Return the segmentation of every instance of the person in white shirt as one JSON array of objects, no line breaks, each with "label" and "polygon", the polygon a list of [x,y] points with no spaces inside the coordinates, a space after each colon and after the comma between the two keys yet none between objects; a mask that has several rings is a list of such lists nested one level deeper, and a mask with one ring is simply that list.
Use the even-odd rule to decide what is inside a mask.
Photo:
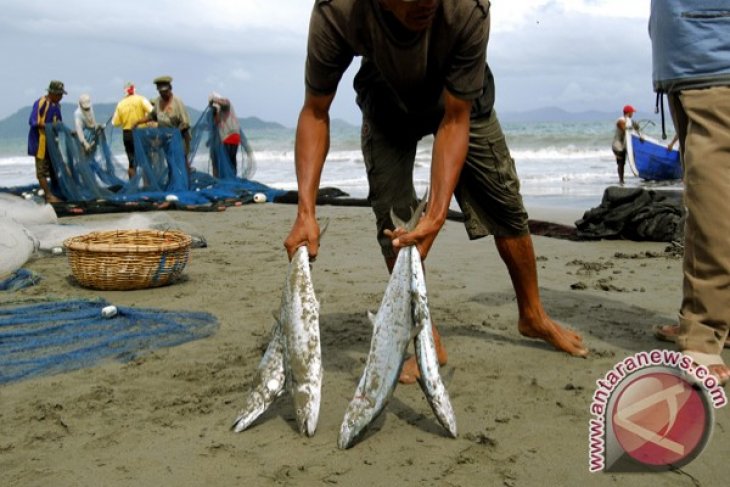
[{"label": "person in white shirt", "polygon": [[82,94],[79,98],[78,106],[74,113],[75,129],[75,133],[86,154],[89,154],[93,148],[93,142],[87,141],[87,133],[93,133],[103,127],[96,122],[91,100],[90,95],[86,94]]},{"label": "person in white shirt", "polygon": [[625,138],[626,130],[634,129],[638,131],[638,126],[631,118],[636,111],[630,104],[623,107],[623,116],[617,119],[616,124],[616,128],[612,144],[612,150],[616,158],[618,175],[620,184],[624,185],[624,172],[627,153]]}]

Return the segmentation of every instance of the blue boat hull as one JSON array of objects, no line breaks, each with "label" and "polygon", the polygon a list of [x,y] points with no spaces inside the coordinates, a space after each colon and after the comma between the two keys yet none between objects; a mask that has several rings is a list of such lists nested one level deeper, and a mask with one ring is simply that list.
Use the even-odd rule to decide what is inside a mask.
[{"label": "blue boat hull", "polygon": [[639,177],[646,180],[674,180],[682,178],[682,169],[679,154],[676,150],[669,151],[666,146],[655,142],[646,137],[642,139],[635,134],[631,134],[631,148],[633,152],[633,161]]}]

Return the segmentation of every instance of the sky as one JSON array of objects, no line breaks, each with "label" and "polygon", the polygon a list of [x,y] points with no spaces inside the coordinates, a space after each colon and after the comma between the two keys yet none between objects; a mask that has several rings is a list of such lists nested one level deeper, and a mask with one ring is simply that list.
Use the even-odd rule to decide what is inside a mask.
[{"label": "sky", "polygon": [[[64,80],[68,93],[63,102],[76,102],[81,93],[90,93],[93,103],[116,102],[122,97],[124,82],[135,81],[139,93],[151,98],[157,95],[152,80],[159,75],[173,76],[173,91],[188,105],[202,110],[212,90],[230,98],[240,117],[254,116],[294,127],[304,97],[304,67],[309,16],[313,0],[128,0],[124,1],[70,0],[52,4],[37,0],[3,0],[0,26],[0,119],[7,117],[44,94],[51,79]],[[497,111],[518,112],[554,105],[570,112],[593,110],[619,112],[627,102],[635,106],[640,113],[650,113],[654,103],[651,80],[651,53],[647,27],[650,0],[492,0],[490,37],[487,58],[496,80]],[[355,61],[341,83],[331,111],[332,117],[358,124],[359,114],[351,85],[359,62]]]}]

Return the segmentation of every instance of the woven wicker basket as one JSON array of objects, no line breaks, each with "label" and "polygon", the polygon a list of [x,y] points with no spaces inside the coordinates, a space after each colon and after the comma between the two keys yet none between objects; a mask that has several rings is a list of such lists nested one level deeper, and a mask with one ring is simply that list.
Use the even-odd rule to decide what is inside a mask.
[{"label": "woven wicker basket", "polygon": [[183,232],[175,231],[140,230],[114,230],[91,233],[66,239],[64,243],[73,275],[82,286],[101,290],[121,290],[140,289],[165,285],[178,278],[189,260],[191,237]]}]

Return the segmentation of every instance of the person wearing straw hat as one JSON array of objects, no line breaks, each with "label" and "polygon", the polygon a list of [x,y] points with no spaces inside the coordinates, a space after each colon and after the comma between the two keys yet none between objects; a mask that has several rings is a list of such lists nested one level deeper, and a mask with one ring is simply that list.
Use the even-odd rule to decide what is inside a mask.
[{"label": "person wearing straw hat", "polygon": [[186,163],[189,171],[191,170],[190,162],[188,159],[190,150],[191,136],[190,130],[191,124],[190,118],[186,108],[182,100],[173,94],[172,89],[172,77],[168,76],[160,76],[153,80],[154,83],[160,96],[153,101],[153,110],[143,122],[155,121],[159,127],[166,128],[175,128],[179,129],[183,138]]},{"label": "person wearing straw hat", "polygon": [[29,119],[28,154],[35,157],[36,175],[40,186],[43,191],[46,202],[51,203],[62,201],[52,191],[48,180],[55,181],[55,177],[47,148],[46,125],[63,121],[60,106],[60,101],[66,93],[63,82],[53,79],[49,84],[46,94],[34,102]]}]

